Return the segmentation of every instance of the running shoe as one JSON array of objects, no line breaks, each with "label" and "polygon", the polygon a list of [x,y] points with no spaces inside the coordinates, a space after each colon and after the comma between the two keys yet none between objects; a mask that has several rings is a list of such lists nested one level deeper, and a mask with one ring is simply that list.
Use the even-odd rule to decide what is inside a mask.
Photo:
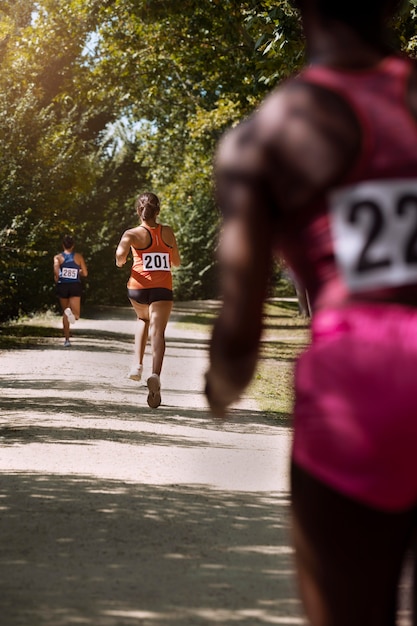
[{"label": "running shoe", "polygon": [[149,407],[154,408],[158,408],[161,403],[160,383],[160,379],[157,374],[153,373],[147,380],[147,386],[149,391],[148,395],[147,400]]},{"label": "running shoe", "polygon": [[138,366],[134,365],[130,370],[128,376],[129,379],[136,381],[140,381],[142,376],[142,374],[143,366],[141,365]]},{"label": "running shoe", "polygon": [[69,339],[66,339],[64,342],[64,347],[71,347],[71,343]]},{"label": "running shoe", "polygon": [[72,310],[69,307],[64,310],[65,315],[67,316],[68,320],[71,324],[74,324],[76,321],[75,317],[73,314]]}]

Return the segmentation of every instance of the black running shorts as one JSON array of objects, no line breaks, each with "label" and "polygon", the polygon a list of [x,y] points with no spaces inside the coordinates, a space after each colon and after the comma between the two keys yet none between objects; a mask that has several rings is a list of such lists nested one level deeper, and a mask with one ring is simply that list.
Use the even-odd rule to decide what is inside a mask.
[{"label": "black running shorts", "polygon": [[56,294],[58,298],[64,299],[68,299],[72,297],[81,297],[82,293],[82,284],[79,282],[74,282],[70,283],[56,283]]},{"label": "black running shorts", "polygon": [[172,290],[165,288],[150,288],[146,289],[128,289],[128,298],[140,304],[150,305],[154,302],[161,301],[173,301],[173,294]]}]

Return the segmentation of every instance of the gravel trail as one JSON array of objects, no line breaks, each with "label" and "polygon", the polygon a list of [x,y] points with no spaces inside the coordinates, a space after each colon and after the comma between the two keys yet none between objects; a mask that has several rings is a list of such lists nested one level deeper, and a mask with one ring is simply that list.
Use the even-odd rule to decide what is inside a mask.
[{"label": "gravel trail", "polygon": [[[74,324],[72,347],[65,350],[61,338],[43,338],[20,349],[0,351],[0,613],[2,626],[120,626],[299,625],[304,624],[294,581],[293,556],[289,538],[288,475],[290,430],[262,416],[253,398],[246,397],[234,407],[227,421],[212,420],[202,392],[209,334],[180,330],[175,312],[167,330],[167,348],[162,379],[162,405],[155,411],[146,406],[146,385],[126,379],[131,361],[135,320],[130,309],[102,309]],[[148,354],[144,369],[145,381],[151,359]],[[59,328],[59,317],[51,322]]]}]

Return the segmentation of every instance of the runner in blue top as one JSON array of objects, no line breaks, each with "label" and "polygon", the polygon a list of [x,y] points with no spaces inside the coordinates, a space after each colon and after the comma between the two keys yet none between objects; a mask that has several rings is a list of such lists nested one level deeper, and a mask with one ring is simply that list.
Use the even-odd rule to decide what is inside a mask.
[{"label": "runner in blue top", "polygon": [[54,256],[54,278],[56,285],[56,293],[59,299],[63,314],[63,328],[65,340],[64,347],[70,347],[70,323],[74,323],[80,316],[80,309],[82,289],[81,277],[85,278],[88,274],[87,267],[83,257],[80,253],[74,252],[74,240],[72,236],[66,235],[63,240],[63,252]]}]

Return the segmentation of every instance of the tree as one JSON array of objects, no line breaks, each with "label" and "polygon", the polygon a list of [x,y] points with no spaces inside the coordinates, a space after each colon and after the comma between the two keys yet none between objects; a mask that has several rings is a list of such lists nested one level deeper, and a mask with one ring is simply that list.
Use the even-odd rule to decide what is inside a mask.
[{"label": "tree", "polygon": [[53,254],[60,248],[63,234],[72,230],[81,246],[94,239],[96,249],[100,244],[104,211],[97,211],[97,203],[105,201],[107,209],[116,189],[119,193],[118,200],[121,206],[132,193],[119,185],[121,171],[130,184],[136,185],[143,178],[145,170],[134,159],[126,146],[116,154],[113,147],[118,137],[110,137],[104,132],[109,123],[118,117],[119,109],[106,91],[95,89],[85,49],[94,25],[97,2],[45,2],[19,2],[26,10],[22,14],[12,11],[12,3],[8,4],[0,15],[2,55],[0,62],[0,133],[2,144],[0,163],[0,281],[1,292],[0,319],[51,304],[54,300],[51,269]]},{"label": "tree", "polygon": [[[277,78],[283,78],[295,69],[302,56],[298,18],[288,2],[264,2],[228,0],[186,0],[180,3],[158,0],[152,2],[116,0],[103,6],[97,37],[97,54],[96,77],[101,82],[106,80],[125,102],[125,116],[133,123],[147,121],[148,125],[140,124],[138,132],[141,148],[137,157],[148,169],[153,190],[161,196],[167,218],[177,230],[184,263],[175,278],[177,296],[185,299],[217,295],[214,254],[219,218],[214,202],[211,173],[214,149],[223,131],[253,109]],[[272,51],[280,45],[281,65],[271,64]],[[261,27],[267,25],[273,41],[268,45]]]},{"label": "tree", "polygon": [[[303,62],[304,48],[298,15],[288,0],[182,0],[4,0],[0,12],[0,319],[54,303],[51,264],[65,231],[72,231],[90,267],[88,297],[104,304],[125,303],[125,277],[114,269],[114,250],[122,231],[135,223],[134,198],[140,191],[153,190],[162,198],[162,219],[170,223],[177,232],[184,265],[174,275],[176,298],[217,297],[215,251],[219,217],[213,196],[212,165],[215,148],[223,132],[251,112],[270,89],[298,69]],[[396,29],[401,45],[414,55],[416,43],[416,9],[414,4],[397,20]]]}]

